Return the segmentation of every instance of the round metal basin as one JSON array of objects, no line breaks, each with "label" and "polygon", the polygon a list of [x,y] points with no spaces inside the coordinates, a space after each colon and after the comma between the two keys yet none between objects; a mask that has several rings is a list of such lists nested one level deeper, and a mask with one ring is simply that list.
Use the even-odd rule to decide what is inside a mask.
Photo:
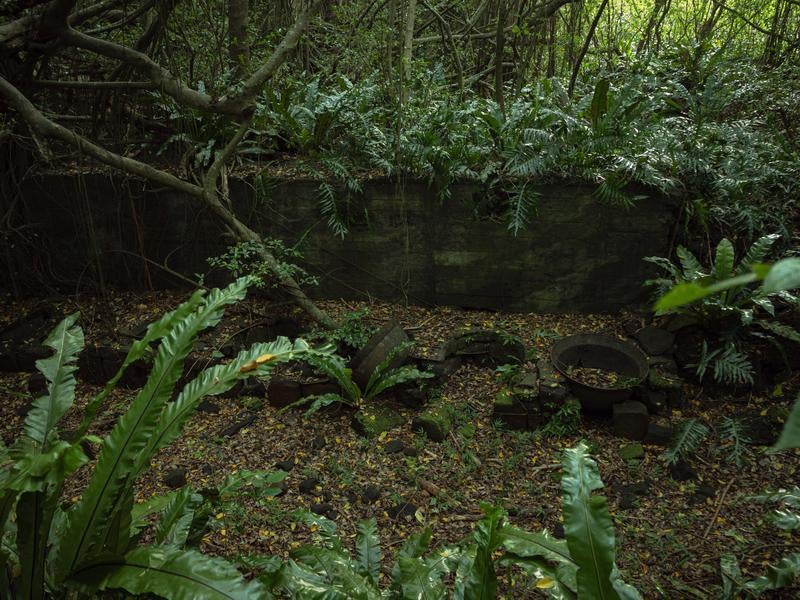
[{"label": "round metal basin", "polygon": [[[581,402],[583,409],[589,412],[602,413],[611,411],[613,404],[627,400],[631,397],[634,388],[647,377],[649,367],[647,359],[635,344],[605,334],[579,334],[562,338],[555,342],[551,351],[551,359],[556,369],[567,379],[574,394]],[[576,379],[570,372],[571,367],[595,368],[613,372],[626,379],[622,385],[613,387],[604,387],[591,385]]]}]

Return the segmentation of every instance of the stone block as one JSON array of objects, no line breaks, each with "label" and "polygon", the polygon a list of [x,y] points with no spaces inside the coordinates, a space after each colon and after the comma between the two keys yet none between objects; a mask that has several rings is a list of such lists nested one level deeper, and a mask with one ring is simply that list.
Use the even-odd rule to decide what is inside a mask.
[{"label": "stone block", "polygon": [[636,441],[640,441],[644,439],[647,433],[650,419],[647,407],[642,403],[638,401],[627,401],[613,405],[613,420],[614,430],[617,436]]},{"label": "stone block", "polygon": [[647,387],[651,390],[663,393],[667,404],[673,408],[680,408],[684,405],[683,381],[675,375],[670,375],[662,373],[657,370],[651,370],[648,375],[647,382]]},{"label": "stone block", "polygon": [[651,356],[668,354],[672,351],[675,341],[675,336],[672,332],[653,326],[647,326],[637,331],[634,336],[645,353]]},{"label": "stone block", "polygon": [[302,396],[302,387],[300,383],[291,379],[281,378],[274,378],[269,381],[267,389],[267,397],[270,405],[276,408],[283,408],[299,400]]},{"label": "stone block", "polygon": [[367,406],[357,412],[354,416],[352,422],[353,428],[360,434],[366,437],[373,438],[389,430],[402,424],[405,420],[396,410],[380,406]]},{"label": "stone block", "polygon": [[423,431],[429,439],[436,442],[443,442],[452,427],[452,417],[449,410],[441,404],[437,404],[424,411],[414,418],[412,424],[412,428],[417,431]]},{"label": "stone block", "polygon": [[648,426],[647,432],[643,440],[643,444],[666,447],[670,444],[673,436],[673,430],[669,427],[650,422]]}]

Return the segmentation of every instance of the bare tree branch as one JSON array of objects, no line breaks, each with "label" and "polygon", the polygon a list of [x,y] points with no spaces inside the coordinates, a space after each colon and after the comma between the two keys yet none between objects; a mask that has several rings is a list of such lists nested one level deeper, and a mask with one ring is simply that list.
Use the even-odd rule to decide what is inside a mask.
[{"label": "bare tree branch", "polygon": [[80,135],[50,120],[39,110],[16,88],[5,79],[0,76],[0,93],[14,109],[18,111],[25,121],[33,130],[41,135],[58,139],[74,147],[81,152],[97,160],[102,163],[123,171],[139,176],[155,183],[185,192],[196,197],[203,197],[203,188],[182,180],[166,172],[157,169],[145,163],[115,154],[97,145]]}]

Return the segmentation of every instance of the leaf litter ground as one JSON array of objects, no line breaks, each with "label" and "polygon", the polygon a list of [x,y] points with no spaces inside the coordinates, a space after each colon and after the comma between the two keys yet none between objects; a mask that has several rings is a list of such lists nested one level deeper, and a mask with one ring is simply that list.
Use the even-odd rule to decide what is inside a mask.
[{"label": "leaf litter ground", "polygon": [[[199,545],[206,552],[232,557],[251,554],[288,555],[292,549],[313,539],[313,532],[292,518],[293,511],[327,503],[346,542],[352,545],[358,520],[376,517],[387,563],[408,535],[427,525],[434,530],[434,544],[448,544],[467,536],[481,515],[480,503],[502,503],[514,524],[527,529],[560,530],[560,460],[563,450],[583,439],[589,442],[604,481],[617,536],[617,560],[626,580],[636,585],[646,597],[713,597],[719,583],[719,557],[724,553],[735,553],[746,576],[762,574],[768,564],[800,546],[800,536],[780,531],[768,519],[769,508],[748,499],[764,490],[797,485],[800,452],[770,455],[756,446],[742,469],[728,463],[712,437],[690,461],[699,478],[681,483],[671,477],[658,447],[646,446],[642,459],[624,460],[629,442],[615,436],[609,422],[585,418],[577,435],[551,439],[533,433],[506,431],[492,420],[492,400],[501,385],[491,368],[465,363],[442,385],[441,398],[455,410],[456,423],[445,442],[433,443],[411,429],[413,409],[397,406],[404,422],[377,439],[362,438],[350,426],[351,414],[342,408],[306,420],[298,411],[280,414],[258,397],[215,398],[219,414],[199,412],[189,422],[181,438],[158,455],[137,486],[137,502],[169,491],[162,478],[173,469],[185,469],[188,484],[199,490],[217,485],[229,474],[243,470],[275,470],[278,462],[291,467],[279,497],[239,496],[220,505]],[[444,307],[428,308],[381,303],[327,301],[320,304],[334,316],[368,307],[367,322],[378,325],[395,318],[414,336],[414,354],[430,358],[454,331],[475,327],[499,329],[519,337],[532,352],[545,357],[554,337],[576,333],[599,332],[621,335],[632,315],[576,315],[504,314]],[[184,298],[177,293],[110,293],[104,298],[89,297],[48,299],[63,314],[80,309],[87,342],[125,343],[127,333],[161,315]],[[693,416],[713,429],[722,417],[746,410],[757,413],[776,405],[786,405],[800,387],[796,378],[782,385],[780,398],[752,396],[745,404],[710,400],[699,388],[686,384],[687,408],[658,418],[659,423],[674,425]],[[234,334],[277,314],[301,318],[290,305],[271,306],[253,297],[229,310],[222,324],[205,340],[209,347],[219,347]],[[4,398],[0,433],[7,444],[21,432],[23,408],[30,402],[27,373],[2,373],[0,391]],[[135,390],[115,389],[106,411],[97,418],[92,433],[105,435],[133,397]],[[77,401],[62,428],[75,427],[86,402],[99,388],[79,381]],[[37,301],[8,302],[1,324],[24,315]],[[65,500],[78,498],[89,470],[82,469],[65,492]],[[622,487],[647,480],[649,490],[626,502]],[[225,427],[247,416],[256,417],[233,436],[219,435]],[[507,597],[522,598],[536,593],[517,586],[503,590]],[[796,588],[777,597],[795,597]]]}]

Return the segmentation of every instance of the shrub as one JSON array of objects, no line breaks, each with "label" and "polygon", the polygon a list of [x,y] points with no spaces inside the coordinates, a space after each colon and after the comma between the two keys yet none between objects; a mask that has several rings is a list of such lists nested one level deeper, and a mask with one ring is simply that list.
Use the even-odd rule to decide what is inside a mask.
[{"label": "shrub", "polygon": [[[219,323],[225,307],[243,298],[251,280],[242,278],[223,290],[198,291],[186,302],[149,326],[143,338],[133,344],[119,372],[91,402],[76,434],[69,441],[59,438],[58,423],[74,403],[76,359],[85,342],[75,313],[64,319],[47,338],[46,345],[53,350],[53,355],[36,363],[48,383],[48,393],[36,400],[24,423],[23,433],[9,449],[2,448],[3,467],[0,471],[0,530],[4,543],[1,557],[7,565],[18,565],[19,575],[12,582],[5,580],[4,598],[62,597],[73,588],[88,596],[103,589],[122,589],[132,594],[153,593],[169,598],[264,597],[263,584],[248,581],[229,563],[183,548],[200,499],[187,488],[163,503],[152,543],[139,545],[140,523],[147,510],[158,511],[158,502],[134,511],[134,484],[160,450],[179,436],[181,429],[203,397],[221,394],[249,374],[267,375],[275,364],[319,354],[300,339],[293,344],[285,338],[252,346],[228,362],[202,371],[170,401],[198,333]],[[106,437],[99,439],[85,435],[92,420],[127,367],[147,353],[152,343],[159,343],[148,380]],[[99,455],[80,499],[70,505],[61,505],[61,494],[68,478],[88,460],[80,445],[88,439],[101,443]],[[16,535],[10,515],[16,513]]]}]

